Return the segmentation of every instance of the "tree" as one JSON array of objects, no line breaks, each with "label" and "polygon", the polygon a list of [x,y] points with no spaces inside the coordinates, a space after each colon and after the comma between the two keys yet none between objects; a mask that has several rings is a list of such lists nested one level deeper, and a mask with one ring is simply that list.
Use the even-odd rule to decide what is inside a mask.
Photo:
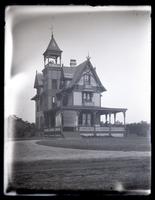
[{"label": "tree", "polygon": [[145,121],[142,121],[138,123],[131,123],[126,125],[126,129],[128,134],[132,135],[145,136],[149,136],[150,125]]},{"label": "tree", "polygon": [[18,138],[29,137],[35,136],[36,132],[35,124],[33,123],[31,123],[27,121],[22,120],[22,118],[20,118],[14,115],[12,115],[8,117],[7,129],[8,131],[8,137]]}]

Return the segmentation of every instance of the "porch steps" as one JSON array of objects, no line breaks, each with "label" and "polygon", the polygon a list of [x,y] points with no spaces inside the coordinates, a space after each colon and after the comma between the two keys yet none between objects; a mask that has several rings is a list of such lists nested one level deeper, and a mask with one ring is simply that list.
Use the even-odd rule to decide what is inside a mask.
[{"label": "porch steps", "polygon": [[74,139],[72,138],[76,139],[77,137],[77,139],[81,138],[80,134],[79,133],[79,132],[74,131],[76,132],[72,132],[66,131],[68,132],[64,131],[62,132],[64,133],[62,133],[65,138],[70,138]]}]

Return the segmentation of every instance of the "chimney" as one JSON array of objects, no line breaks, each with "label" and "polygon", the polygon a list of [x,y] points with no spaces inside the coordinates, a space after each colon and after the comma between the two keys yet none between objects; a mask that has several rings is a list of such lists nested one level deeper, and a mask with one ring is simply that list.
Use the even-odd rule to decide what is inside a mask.
[{"label": "chimney", "polygon": [[76,64],[76,60],[74,59],[70,59],[70,67],[74,67],[78,64]]}]

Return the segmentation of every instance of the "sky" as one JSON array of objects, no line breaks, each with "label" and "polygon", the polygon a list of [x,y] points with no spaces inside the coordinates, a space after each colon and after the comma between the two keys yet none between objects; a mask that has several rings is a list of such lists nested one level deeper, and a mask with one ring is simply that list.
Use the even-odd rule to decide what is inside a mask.
[{"label": "sky", "polygon": [[[135,7],[112,6],[108,7],[68,6],[11,6],[6,8],[5,15],[5,19],[6,23],[5,28],[5,117],[14,114],[22,118],[27,121],[31,122],[35,122],[35,102],[30,100],[35,95],[34,82],[36,71],[40,72],[44,69],[43,62],[43,54],[49,44],[52,30],[56,41],[59,47],[63,50],[62,57],[62,62],[65,66],[69,66],[70,59],[76,59],[78,65],[85,60],[89,53],[91,63],[96,67],[96,71],[103,85],[108,90],[102,93],[102,106],[105,107],[127,108],[126,119],[127,123],[138,122],[142,120],[150,123],[150,95],[151,85],[150,81],[151,71],[151,12],[150,7],[143,7],[139,6]],[[123,118],[120,113],[117,118],[121,121]]]}]

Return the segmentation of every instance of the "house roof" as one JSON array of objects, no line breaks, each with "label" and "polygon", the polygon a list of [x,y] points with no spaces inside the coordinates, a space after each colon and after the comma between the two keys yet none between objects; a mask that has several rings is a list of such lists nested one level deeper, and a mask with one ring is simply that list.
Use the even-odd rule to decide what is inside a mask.
[{"label": "house roof", "polygon": [[64,66],[62,67],[64,78],[72,79],[76,70],[76,67],[66,67]]},{"label": "house roof", "polygon": [[54,38],[53,33],[52,36],[48,46],[46,50],[43,55],[60,55],[62,51],[59,47]]},{"label": "house roof", "polygon": [[34,86],[34,88],[36,88],[40,86],[43,86],[43,74],[41,73],[36,73],[35,81]]},{"label": "house roof", "polygon": [[69,69],[70,68],[69,66],[67,70],[67,66],[65,69],[64,67],[64,74],[66,74],[70,75],[72,79],[68,86],[67,87],[67,88],[60,90],[62,91],[67,90],[73,87],[80,79],[84,70],[87,66],[89,66],[100,87],[103,90],[101,91],[106,91],[106,90],[102,84],[99,78],[98,77],[98,76],[91,63],[90,60],[87,59],[87,60],[82,63],[76,67],[71,67],[73,68]]},{"label": "house roof", "polygon": [[74,85],[78,80],[78,79],[82,77],[80,76],[82,73],[84,69],[87,64],[87,61],[84,61],[84,62],[77,66],[75,71],[74,76],[71,82],[69,83],[68,88],[71,88],[73,85],[74,87]]}]

